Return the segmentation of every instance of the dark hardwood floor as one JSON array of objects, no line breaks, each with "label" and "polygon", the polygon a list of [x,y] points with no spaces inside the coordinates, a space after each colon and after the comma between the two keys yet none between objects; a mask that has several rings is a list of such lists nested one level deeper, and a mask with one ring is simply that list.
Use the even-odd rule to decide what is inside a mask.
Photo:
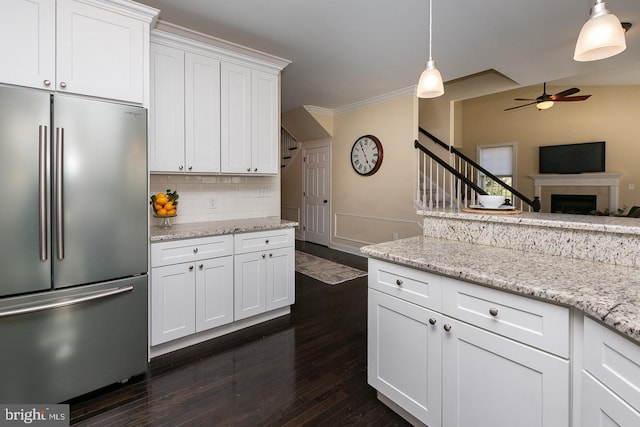
[{"label": "dark hardwood floor", "polygon": [[[375,392],[367,383],[366,374],[367,365],[366,346],[367,277],[336,285],[326,285],[296,272],[296,302],[289,315],[188,348],[155,358],[151,361],[147,374],[132,378],[128,383],[111,386],[70,401],[72,425],[133,426],[300,426],[307,425],[403,426],[410,425],[376,399]],[[296,249],[365,270],[367,259],[312,244],[297,242]]]}]

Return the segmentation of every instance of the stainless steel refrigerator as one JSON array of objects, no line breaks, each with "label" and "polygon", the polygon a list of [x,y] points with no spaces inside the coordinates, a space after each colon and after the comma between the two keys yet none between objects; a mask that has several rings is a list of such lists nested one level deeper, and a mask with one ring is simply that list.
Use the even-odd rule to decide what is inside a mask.
[{"label": "stainless steel refrigerator", "polygon": [[148,296],[147,270],[147,197],[146,110],[142,108],[12,87],[0,87],[0,403],[57,403],[144,372],[147,366]]}]

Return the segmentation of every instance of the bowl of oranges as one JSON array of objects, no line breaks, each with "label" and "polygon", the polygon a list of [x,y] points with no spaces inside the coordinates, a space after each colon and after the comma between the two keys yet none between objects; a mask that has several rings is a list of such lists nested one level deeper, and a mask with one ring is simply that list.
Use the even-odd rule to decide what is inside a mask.
[{"label": "bowl of oranges", "polygon": [[153,210],[154,216],[163,219],[161,226],[166,227],[171,226],[168,218],[177,216],[178,197],[179,198],[177,191],[172,191],[171,189],[167,189],[165,193],[158,193],[150,196],[150,204]]}]

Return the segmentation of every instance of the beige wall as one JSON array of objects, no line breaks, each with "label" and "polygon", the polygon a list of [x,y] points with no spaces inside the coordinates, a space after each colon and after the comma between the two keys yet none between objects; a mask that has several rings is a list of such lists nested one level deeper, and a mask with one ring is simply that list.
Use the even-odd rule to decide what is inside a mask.
[{"label": "beige wall", "polygon": [[[607,141],[606,156],[606,172],[621,172],[619,207],[640,205],[640,125],[640,86],[582,86],[580,94],[592,94],[591,98],[583,102],[559,103],[549,110],[539,111],[533,106],[507,111],[502,110],[520,104],[512,98],[535,98],[541,93],[541,87],[534,86],[463,101],[461,111],[462,136],[461,149],[471,158],[476,159],[477,146],[513,142],[517,142],[517,187],[524,195],[533,196],[533,181],[527,176],[538,173],[538,146],[547,145],[599,141]],[[556,93],[568,87],[547,87],[547,93]],[[628,184],[635,184],[636,190],[628,190]]]},{"label": "beige wall", "polygon": [[[413,140],[417,138],[418,120],[418,105],[416,96],[405,96],[400,98],[358,108],[331,116],[312,113],[318,122],[326,129],[331,129],[332,174],[331,179],[331,246],[354,252],[362,245],[392,240],[395,232],[399,238],[422,234],[421,225],[422,221],[413,208],[412,202],[415,198],[416,160]],[[384,156],[381,168],[374,176],[363,177],[355,173],[350,163],[350,150],[356,138],[370,133],[379,138],[383,146]],[[282,174],[282,207],[297,206],[302,207],[302,156],[298,155]],[[308,145],[320,141],[303,141],[302,146]]]}]

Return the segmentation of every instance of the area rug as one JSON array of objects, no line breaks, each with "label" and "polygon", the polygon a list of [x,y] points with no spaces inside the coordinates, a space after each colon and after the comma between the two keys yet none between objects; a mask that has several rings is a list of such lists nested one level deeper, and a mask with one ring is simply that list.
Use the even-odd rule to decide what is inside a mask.
[{"label": "area rug", "polygon": [[342,283],[359,277],[366,276],[367,272],[344,265],[296,250],[295,253],[295,270],[300,273],[327,284],[334,285]]}]

